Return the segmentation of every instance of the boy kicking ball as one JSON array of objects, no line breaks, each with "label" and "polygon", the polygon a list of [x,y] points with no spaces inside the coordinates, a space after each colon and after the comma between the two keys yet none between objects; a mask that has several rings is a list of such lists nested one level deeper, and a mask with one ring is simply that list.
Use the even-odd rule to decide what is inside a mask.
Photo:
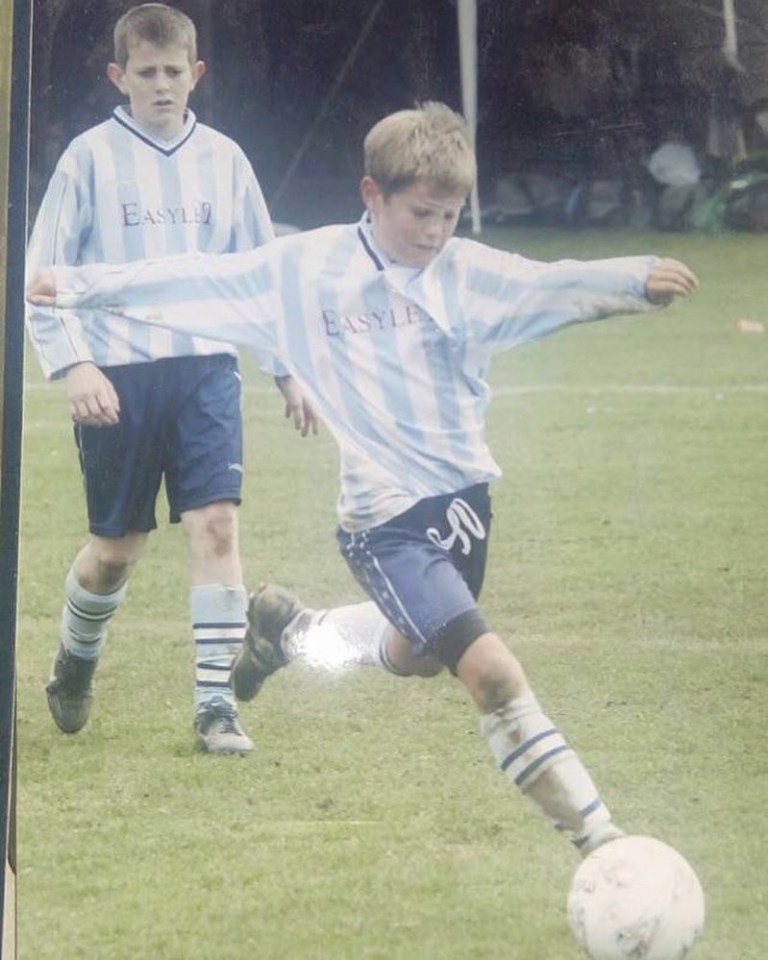
[{"label": "boy kicking ball", "polygon": [[29,288],[32,300],[84,308],[189,333],[225,339],[276,355],[296,378],[338,442],[341,460],[338,539],[340,550],[371,602],[318,612],[304,609],[292,594],[273,584],[251,599],[248,638],[233,670],[233,686],[240,699],[253,698],[266,677],[332,629],[362,659],[402,676],[431,676],[446,668],[463,684],[480,714],[481,731],[499,767],[543,815],[584,854],[621,834],[583,763],[542,709],[516,656],[479,608],[491,523],[489,485],[501,475],[485,440],[485,412],[491,393],[486,379],[493,354],[543,337],[574,323],[651,310],[695,291],[697,277],[679,261],[646,256],[590,261],[535,262],[453,234],[477,171],[463,119],[443,104],[429,103],[385,117],[367,134],[361,194],[367,211],[357,224],[331,226],[284,238],[260,250],[231,256],[182,258],[116,267],[100,265],[44,271]]}]

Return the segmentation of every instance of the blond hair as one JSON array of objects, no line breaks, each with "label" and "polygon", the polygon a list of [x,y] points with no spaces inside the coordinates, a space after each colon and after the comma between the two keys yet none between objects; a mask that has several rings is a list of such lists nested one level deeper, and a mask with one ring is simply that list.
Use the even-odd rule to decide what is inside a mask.
[{"label": "blond hair", "polygon": [[469,194],[476,178],[476,160],[464,119],[443,103],[428,101],[412,109],[399,111],[389,115],[374,125],[364,140],[364,173],[375,180],[386,197],[417,181],[427,181],[442,189],[460,194]]},{"label": "blond hair", "polygon": [[146,3],[129,9],[117,22],[113,34],[115,63],[125,70],[130,52],[130,47],[140,41],[147,41],[159,47],[166,47],[176,44],[187,49],[190,65],[197,61],[197,39],[195,25],[189,17],[179,10],[162,3]]}]

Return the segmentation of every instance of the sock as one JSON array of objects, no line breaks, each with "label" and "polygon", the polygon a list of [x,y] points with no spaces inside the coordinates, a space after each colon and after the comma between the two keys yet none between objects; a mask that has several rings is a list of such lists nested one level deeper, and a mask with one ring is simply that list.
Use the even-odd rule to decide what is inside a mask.
[{"label": "sock", "polygon": [[220,584],[193,586],[190,590],[190,606],[196,654],[195,695],[195,708],[199,709],[214,698],[221,698],[235,705],[234,696],[230,683],[230,674],[233,662],[242,646],[246,625],[247,593],[244,586],[228,586]]},{"label": "sock", "polygon": [[286,628],[282,637],[283,650],[288,660],[303,659],[318,665],[337,666],[353,663],[371,665],[382,665],[383,642],[390,627],[389,622],[373,602],[369,601],[325,610],[303,610]]},{"label": "sock", "polygon": [[127,583],[108,595],[95,594],[81,587],[71,567],[65,581],[65,599],[60,622],[60,640],[65,649],[74,656],[86,660],[94,660],[98,658],[106,638],[108,623],[125,597],[127,589]]},{"label": "sock", "polygon": [[559,830],[565,833],[576,847],[587,853],[602,842],[621,835],[621,831],[612,824],[610,812],[601,799],[591,778],[578,757],[542,710],[533,694],[512,700],[502,708],[484,716],[481,721],[481,729],[500,768],[520,789],[540,814]]}]

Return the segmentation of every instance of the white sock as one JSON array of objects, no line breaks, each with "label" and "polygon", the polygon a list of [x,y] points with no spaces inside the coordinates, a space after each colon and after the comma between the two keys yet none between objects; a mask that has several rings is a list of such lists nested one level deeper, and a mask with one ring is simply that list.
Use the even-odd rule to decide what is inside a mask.
[{"label": "white sock", "polygon": [[81,587],[72,568],[68,572],[65,582],[65,601],[62,611],[60,625],[60,640],[67,651],[80,659],[93,660],[98,658],[106,638],[108,623],[125,597],[127,589],[127,583],[110,594],[95,594]]},{"label": "white sock", "polygon": [[282,637],[282,646],[288,660],[303,659],[319,665],[336,666],[353,663],[371,665],[382,665],[381,653],[383,641],[390,627],[389,622],[373,602],[369,601],[325,610],[303,610],[286,628]]},{"label": "white sock", "polygon": [[230,685],[230,674],[233,662],[242,646],[246,628],[246,613],[248,597],[244,586],[229,586],[221,584],[210,584],[190,587],[190,607],[196,655],[195,705],[197,709],[217,696],[234,704],[234,695]]},{"label": "white sock", "polygon": [[481,718],[481,729],[500,768],[525,794],[539,813],[559,830],[563,831],[577,847],[591,849],[600,841],[620,835],[621,831],[612,824],[610,812],[602,801],[590,776],[578,757],[542,710],[534,695],[514,699],[501,708]]}]

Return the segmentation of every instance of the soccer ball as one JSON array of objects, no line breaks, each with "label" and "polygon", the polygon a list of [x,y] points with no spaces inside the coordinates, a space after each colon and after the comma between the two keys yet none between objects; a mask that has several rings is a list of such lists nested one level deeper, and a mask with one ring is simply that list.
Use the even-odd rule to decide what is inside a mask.
[{"label": "soccer ball", "polygon": [[701,932],[705,915],[704,895],[696,873],[683,856],[666,844],[650,836],[630,835],[609,842],[599,847],[585,858],[575,872],[568,896],[567,909],[568,922],[573,935],[593,960],[679,960],[687,954]]}]

